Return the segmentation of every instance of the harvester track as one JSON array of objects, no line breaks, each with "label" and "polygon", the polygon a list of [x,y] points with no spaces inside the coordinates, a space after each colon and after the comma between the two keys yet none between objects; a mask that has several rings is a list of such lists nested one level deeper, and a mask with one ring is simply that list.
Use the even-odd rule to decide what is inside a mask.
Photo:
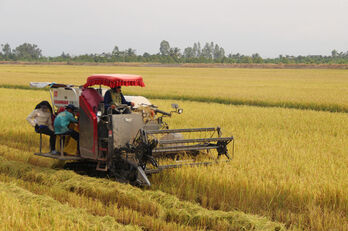
[{"label": "harvester track", "polygon": [[62,167],[66,170],[71,170],[81,175],[87,175],[93,177],[103,178],[108,177],[108,176],[107,172],[97,171],[96,168],[97,164],[96,162],[86,161],[77,161],[75,162],[71,162],[65,163],[64,167]]},{"label": "harvester track", "polygon": [[136,182],[131,181],[124,178],[116,175],[110,171],[100,171],[96,170],[97,164],[96,162],[83,160],[82,161],[68,162],[64,165],[63,169],[67,170],[71,170],[80,175],[85,175],[90,177],[103,178],[109,179],[122,183],[129,183],[136,186]]}]

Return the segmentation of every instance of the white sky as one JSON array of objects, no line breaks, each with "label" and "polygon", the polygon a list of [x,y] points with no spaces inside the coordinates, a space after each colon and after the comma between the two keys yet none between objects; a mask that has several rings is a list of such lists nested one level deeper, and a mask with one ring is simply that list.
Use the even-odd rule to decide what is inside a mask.
[{"label": "white sky", "polygon": [[328,55],[334,49],[341,51],[348,51],[348,0],[197,0],[122,0],[0,0],[0,44],[8,42],[12,48],[25,42],[35,43],[43,50],[43,54],[52,56],[59,55],[64,51],[74,55],[88,53],[110,52],[116,44],[122,50],[130,47],[137,50],[137,55],[144,52],[155,53],[159,52],[159,45],[162,40],[168,40],[171,46],[176,46],[183,49],[197,41],[203,43],[213,41],[224,47],[227,54],[231,52],[246,54],[258,53],[264,57],[274,57],[280,54],[298,55],[319,54]]}]

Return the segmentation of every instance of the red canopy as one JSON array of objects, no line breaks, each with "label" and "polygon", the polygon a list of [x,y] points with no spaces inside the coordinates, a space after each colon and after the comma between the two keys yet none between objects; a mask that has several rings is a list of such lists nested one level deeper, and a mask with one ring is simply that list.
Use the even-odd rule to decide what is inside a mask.
[{"label": "red canopy", "polygon": [[108,86],[112,88],[119,86],[139,86],[144,87],[145,85],[141,76],[137,75],[119,74],[97,74],[87,77],[87,81],[84,85],[85,89],[86,88],[93,85],[103,85]]}]

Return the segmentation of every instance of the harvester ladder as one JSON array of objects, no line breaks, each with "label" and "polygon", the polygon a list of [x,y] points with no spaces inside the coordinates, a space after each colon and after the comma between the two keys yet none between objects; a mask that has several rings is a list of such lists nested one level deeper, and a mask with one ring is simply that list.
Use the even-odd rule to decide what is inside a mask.
[{"label": "harvester ladder", "polygon": [[[97,161],[97,165],[96,170],[99,171],[106,171],[108,170],[107,161],[107,155],[108,151],[107,144],[107,138],[99,138],[98,141],[98,148]],[[106,141],[106,145],[105,143]]]}]

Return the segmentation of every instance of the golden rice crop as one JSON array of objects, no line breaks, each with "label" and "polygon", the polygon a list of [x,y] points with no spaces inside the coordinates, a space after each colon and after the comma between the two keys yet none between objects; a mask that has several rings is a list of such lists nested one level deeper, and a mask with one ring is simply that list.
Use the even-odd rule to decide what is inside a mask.
[{"label": "golden rice crop", "polygon": [[[223,164],[206,168],[187,168],[164,172],[157,176],[152,177],[153,187],[174,194],[183,199],[198,202],[204,207],[229,211],[237,208],[243,211],[265,215],[293,226],[322,229],[332,226],[342,229],[346,227],[347,199],[348,188],[347,181],[347,145],[347,115],[342,113],[334,113],[272,108],[262,108],[242,106],[232,106],[187,102],[179,102],[185,111],[182,115],[175,116],[169,121],[173,128],[184,127],[200,127],[216,125],[221,125],[225,135],[235,135],[237,141],[235,159],[228,164]],[[8,113],[1,113],[1,121],[8,121],[0,126],[5,129],[0,144],[26,151],[36,152],[38,144],[38,137],[24,119],[35,104],[37,98],[45,98],[48,92],[20,90],[0,89],[1,110]],[[10,155],[22,161],[27,161],[40,166],[53,166],[54,161],[43,158],[33,157],[28,154],[17,154],[7,148],[2,152],[5,157],[11,159]],[[168,109],[169,101],[155,100],[154,102],[163,108]],[[12,138],[19,137],[22,142]],[[5,125],[14,121],[12,126]],[[23,98],[22,102],[17,99]]]},{"label": "golden rice crop", "polygon": [[88,213],[99,216],[111,216],[118,222],[126,225],[133,224],[148,230],[163,230],[167,231],[174,230],[196,230],[200,229],[196,225],[193,229],[189,226],[163,220],[137,211],[127,207],[123,203],[121,207],[116,203],[104,203],[97,199],[65,190],[58,185],[54,187],[52,186],[48,186],[38,183],[30,181],[26,181],[20,178],[10,177],[8,175],[0,174],[0,181],[13,183],[36,194],[49,196],[61,203],[67,204],[71,207],[85,209]]},{"label": "golden rice crop", "polygon": [[[170,225],[171,222],[175,222],[180,225],[171,225],[172,229],[166,230],[176,230],[180,228],[190,230],[185,225],[192,226],[196,228],[200,228],[218,230],[237,230],[241,227],[246,227],[247,230],[278,230],[282,229],[282,225],[271,222],[265,218],[261,218],[239,212],[210,211],[190,202],[182,202],[175,197],[158,191],[143,191],[132,186],[118,183],[107,180],[88,177],[80,176],[70,171],[59,171],[36,167],[21,162],[10,161],[0,158],[0,173],[3,174],[2,181],[6,181],[10,178],[17,178],[35,185],[25,185],[33,190],[36,184],[40,185],[39,192],[46,192],[48,195],[53,194],[59,200],[64,200],[78,207],[76,200],[80,201],[87,201],[83,197],[92,198],[101,203],[87,203],[93,206],[97,204],[97,208],[104,207],[104,212],[109,212],[105,215],[113,215],[122,222],[133,217],[138,222],[157,230],[162,230]],[[68,197],[70,191],[82,197]],[[94,213],[100,210],[84,207]],[[149,224],[145,217],[152,216]],[[169,225],[163,225],[163,221],[168,222]],[[126,208],[126,212],[122,213],[122,208]],[[129,208],[133,210],[129,215]],[[125,219],[123,216],[128,215],[129,217]],[[121,208],[118,212],[114,210]]]},{"label": "golden rice crop", "polygon": [[[184,209],[175,208],[173,214],[166,216],[172,223],[178,223],[181,229],[190,229],[194,227],[206,228],[229,227],[216,222],[222,215],[220,210],[229,211],[239,210],[248,213],[261,215],[285,224],[289,229],[320,230],[348,230],[348,115],[344,113],[335,113],[267,107],[234,106],[211,103],[180,101],[179,103],[184,109],[184,114],[174,116],[169,122],[171,128],[222,126],[224,135],[234,135],[236,139],[236,154],[231,162],[208,167],[186,168],[166,171],[152,177],[153,186],[145,192],[159,190],[176,196],[180,199],[198,203],[203,207],[216,210],[213,219],[207,220],[200,214],[197,219],[190,216],[197,210],[186,207],[178,202]],[[261,101],[266,106],[281,106],[325,110],[337,108],[345,109],[348,105],[346,95],[348,79],[345,70],[313,70],[201,69],[118,67],[35,66],[0,66],[0,84],[25,84],[31,81],[50,81],[82,84],[90,73],[117,72],[140,74],[144,76],[148,88],[124,88],[125,93],[150,95],[155,98],[190,99],[206,102],[224,100],[250,104]],[[38,136],[24,119],[39,101],[48,98],[48,92],[7,89],[0,89],[0,155],[9,159],[46,167],[60,165],[55,161],[31,156],[31,152],[38,151]],[[113,213],[109,207],[97,210],[90,209],[91,213],[101,214],[103,209],[118,222],[125,224],[140,224],[149,229],[176,229],[174,224],[165,225],[161,215],[164,208],[172,206],[152,199],[161,194],[154,191],[148,202],[144,202],[144,207],[134,207],[126,198],[113,202],[126,209],[124,213]],[[30,190],[29,184],[39,184],[39,190],[49,193],[48,187],[36,182],[25,180],[22,186]],[[22,179],[3,170],[3,180],[10,176],[10,182],[21,184]],[[167,111],[172,100],[151,100]],[[131,212],[133,223],[119,217]],[[134,194],[134,190],[127,187],[125,191],[130,191],[129,195]],[[140,212],[147,206],[146,211],[153,212],[149,214]],[[176,199],[166,194],[164,198]],[[73,205],[76,199],[71,199],[69,203]],[[150,216],[140,220],[139,216]],[[84,195],[76,195],[83,200]],[[83,184],[90,180],[82,179]],[[192,214],[185,219],[185,214]]]},{"label": "golden rice crop", "polygon": [[86,77],[94,73],[120,73],[139,74],[143,76],[146,84],[146,88],[129,88],[127,92],[164,99],[172,98],[177,99],[187,99],[205,102],[216,102],[230,104],[243,104],[265,106],[275,106],[297,108],[306,108],[318,110],[341,111],[348,112],[348,97],[346,97],[348,88],[348,70],[296,69],[240,69],[218,68],[168,68],[93,66],[74,66],[48,65],[44,66],[32,65],[0,65],[0,85],[29,85],[30,81],[47,81],[63,83],[70,83],[79,85],[84,84]]},{"label": "golden rice crop", "polygon": [[[21,180],[28,183],[24,184],[29,189],[35,188],[34,184],[40,184],[40,189],[34,193],[45,192],[49,195],[54,190],[55,200],[62,201],[66,200],[66,196],[62,196],[64,192],[57,193],[61,190],[79,195],[68,202],[76,206],[76,200],[84,200],[80,197],[95,198],[100,203],[86,203],[92,207],[97,204],[96,209],[87,208],[91,213],[101,215],[101,211],[107,211],[106,215],[113,216],[119,222],[123,224],[139,224],[152,230],[188,230],[193,229],[238,230],[242,225],[245,229],[268,230],[281,229],[282,225],[273,223],[264,218],[260,218],[238,212],[227,212],[217,211],[211,212],[196,205],[180,201],[175,197],[159,192],[148,191],[144,192],[131,186],[111,182],[107,180],[95,179],[86,177],[82,178],[66,171],[59,173],[54,170],[50,171],[21,164],[16,161],[11,164],[1,159],[0,173],[3,174],[3,179],[15,178],[17,183]],[[0,155],[7,159],[19,161],[43,167],[58,166],[57,162],[49,159],[33,156],[32,152],[37,151],[38,145],[38,135],[33,132],[33,128],[24,120],[25,116],[32,110],[35,105],[37,98],[44,99],[48,92],[21,90],[0,89],[0,110],[7,113],[0,114],[1,126],[2,130],[0,144]],[[48,146],[46,139],[44,145]],[[121,208],[119,212],[115,209]],[[100,209],[101,205],[105,209]]]},{"label": "golden rice crop", "polygon": [[108,216],[94,216],[81,209],[76,209],[62,204],[47,196],[34,194],[13,184],[0,182],[0,229],[3,230],[104,230],[142,230],[136,226],[125,226],[118,223],[112,218]]},{"label": "golden rice crop", "polygon": [[[266,215],[287,224],[296,224],[303,228],[318,230],[328,230],[333,228],[339,230],[346,230],[348,226],[347,218],[348,206],[348,115],[343,113],[335,113],[273,108],[262,108],[243,106],[232,106],[186,102],[181,102],[185,112],[181,115],[171,119],[172,128],[185,127],[205,127],[214,124],[222,126],[224,135],[234,135],[236,140],[236,152],[234,160],[229,163],[205,168],[185,168],[173,171],[164,172],[152,178],[154,188],[174,194],[183,199],[196,201],[208,208],[227,210],[237,208],[243,211]],[[163,106],[169,103],[158,100],[156,103]]]}]

